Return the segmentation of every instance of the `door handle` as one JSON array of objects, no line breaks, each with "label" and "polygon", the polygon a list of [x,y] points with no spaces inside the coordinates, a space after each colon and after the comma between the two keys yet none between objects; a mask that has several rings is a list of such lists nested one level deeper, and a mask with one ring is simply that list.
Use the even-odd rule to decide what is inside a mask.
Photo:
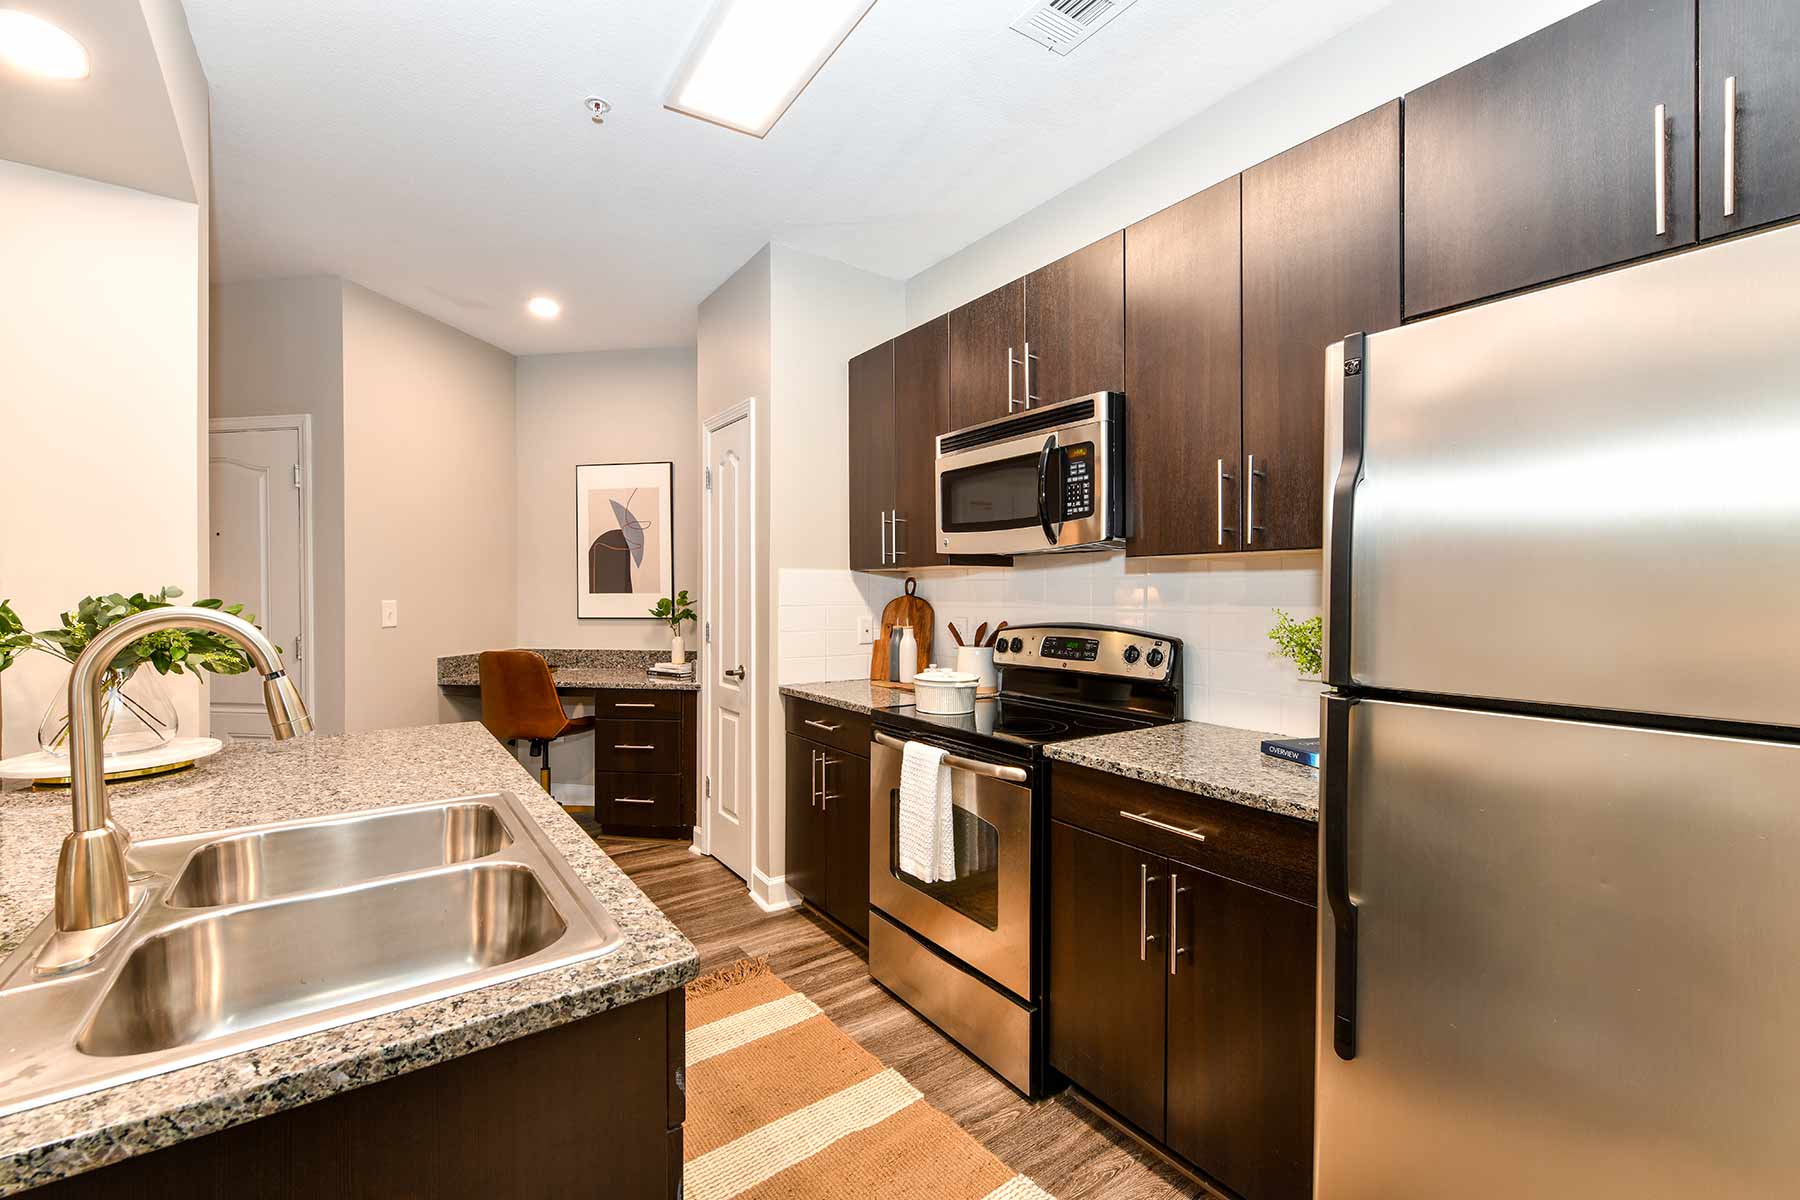
[{"label": "door handle", "polygon": [[1722,213],[1727,217],[1735,215],[1736,155],[1737,125],[1737,81],[1734,75],[1726,78],[1724,82],[1723,112],[1724,128],[1722,143]]},{"label": "door handle", "polygon": [[879,514],[880,518],[880,551],[879,562],[884,565],[890,562],[889,541],[889,514],[886,510]]},{"label": "door handle", "polygon": [[1021,361],[1024,384],[1024,408],[1029,411],[1034,403],[1038,401],[1038,397],[1032,392],[1031,381],[1031,362],[1036,356],[1031,353],[1031,342],[1027,341],[1024,344],[1024,354]]},{"label": "door handle", "polygon": [[1008,413],[1012,413],[1018,405],[1015,397],[1014,378],[1014,368],[1021,362],[1016,356],[1014,347],[1009,346],[1007,350],[1007,379]]},{"label": "door handle", "polygon": [[1147,951],[1149,943],[1156,940],[1157,935],[1149,932],[1148,921],[1148,895],[1149,885],[1160,880],[1160,876],[1150,875],[1148,864],[1140,863],[1140,917],[1139,926],[1140,948],[1140,961],[1147,961]]},{"label": "door handle", "polygon": [[828,754],[820,753],[820,783],[819,796],[820,806],[822,810],[828,811],[828,803],[830,799],[835,798],[829,791],[829,768],[833,762]]},{"label": "door handle", "polygon": [[625,751],[647,751],[656,749],[656,746],[652,744],[614,744],[612,748],[616,750]]},{"label": "door handle", "polygon": [[723,673],[727,678],[731,678],[740,682],[744,680],[746,672],[744,667],[741,665],[734,669],[726,669]]},{"label": "door handle", "polygon": [[614,702],[614,708],[652,709],[657,706],[652,702]]},{"label": "door handle", "polygon": [[1667,133],[1666,104],[1658,103],[1653,110],[1654,229],[1655,235],[1661,237],[1667,233],[1668,138]]},{"label": "door handle", "polygon": [[1055,546],[1059,538],[1058,532],[1053,530],[1050,512],[1050,491],[1049,474],[1052,461],[1057,449],[1057,438],[1052,434],[1046,438],[1039,455],[1038,470],[1037,510],[1042,530],[1049,546]]},{"label": "door handle", "polygon": [[612,798],[614,803],[637,805],[654,805],[655,799],[616,796]]},{"label": "door handle", "polygon": [[828,724],[812,719],[807,719],[803,722],[808,726],[830,733],[835,732],[842,728],[842,724]]},{"label": "door handle", "polygon": [[1122,818],[1194,841],[1203,843],[1208,840],[1201,826],[1190,829],[1164,822],[1151,816],[1148,812],[1137,813],[1126,810],[1119,810],[1118,815]]},{"label": "door handle", "polygon": [[1324,868],[1326,897],[1334,924],[1334,978],[1331,982],[1334,1010],[1331,1041],[1338,1056],[1347,1062],[1356,1056],[1357,942],[1357,910],[1349,895],[1347,818],[1349,803],[1349,775],[1348,748],[1350,713],[1354,700],[1330,694],[1324,698],[1322,795],[1321,816],[1324,828]]},{"label": "door handle", "polygon": [[1179,886],[1179,873],[1172,870],[1170,877],[1169,922],[1169,943],[1168,968],[1170,976],[1177,975],[1177,957],[1188,952],[1180,943],[1178,929],[1178,899],[1180,895],[1186,894],[1188,889]]},{"label": "door handle", "polygon": [[1223,470],[1223,458],[1217,460],[1216,508],[1217,518],[1217,544],[1222,547],[1225,545],[1225,535],[1228,531],[1235,534],[1235,527],[1225,526],[1224,521],[1225,512],[1223,494],[1224,485],[1227,480],[1234,479],[1232,475]]},{"label": "door handle", "polygon": [[1253,544],[1256,530],[1260,527],[1256,524],[1255,513],[1255,483],[1257,478],[1266,478],[1266,471],[1260,471],[1255,467],[1254,454],[1249,454],[1247,458],[1247,464],[1245,490],[1246,516],[1246,545]]},{"label": "door handle", "polygon": [[809,799],[812,807],[817,807],[819,800],[820,788],[818,780],[819,774],[820,753],[814,749],[811,753],[810,794]]},{"label": "door handle", "polygon": [[899,549],[899,525],[904,524],[909,524],[908,520],[898,514],[897,510],[890,510],[889,519],[891,533],[890,542],[890,560],[896,564],[899,557],[905,556],[906,552]]}]

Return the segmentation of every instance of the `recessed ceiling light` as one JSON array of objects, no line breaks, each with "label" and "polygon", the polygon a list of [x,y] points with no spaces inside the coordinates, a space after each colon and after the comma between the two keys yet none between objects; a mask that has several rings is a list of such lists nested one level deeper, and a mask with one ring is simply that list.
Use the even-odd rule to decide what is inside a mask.
[{"label": "recessed ceiling light", "polygon": [[90,61],[86,50],[78,40],[57,26],[36,16],[10,9],[0,9],[0,59],[17,68],[51,79],[76,80],[87,78],[90,72]]},{"label": "recessed ceiling light", "polygon": [[561,306],[557,300],[547,296],[535,296],[528,303],[528,311],[535,317],[547,320],[560,316]]},{"label": "recessed ceiling light", "polygon": [[667,108],[758,137],[765,136],[867,12],[875,0],[718,0],[677,74],[666,101]]}]

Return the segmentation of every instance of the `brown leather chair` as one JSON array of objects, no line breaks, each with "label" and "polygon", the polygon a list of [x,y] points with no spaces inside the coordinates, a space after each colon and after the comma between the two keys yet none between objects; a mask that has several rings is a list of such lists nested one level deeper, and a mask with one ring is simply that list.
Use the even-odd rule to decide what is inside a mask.
[{"label": "brown leather chair", "polygon": [[483,723],[496,738],[511,744],[522,738],[529,741],[529,754],[541,757],[540,782],[546,792],[551,792],[551,774],[547,745],[558,738],[593,728],[593,716],[569,717],[564,709],[549,666],[542,656],[526,650],[483,651],[478,657]]}]

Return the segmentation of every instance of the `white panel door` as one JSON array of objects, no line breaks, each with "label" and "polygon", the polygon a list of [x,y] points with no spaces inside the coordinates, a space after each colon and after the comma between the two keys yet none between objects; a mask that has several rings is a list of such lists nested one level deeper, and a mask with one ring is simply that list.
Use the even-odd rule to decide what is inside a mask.
[{"label": "white panel door", "polygon": [[[217,431],[210,435],[211,594],[230,602],[240,602],[281,650],[289,674],[306,695],[305,667],[300,639],[304,612],[303,497],[300,474],[300,433],[296,429]],[[206,676],[213,736],[265,740],[272,736],[263,700],[260,676],[253,671],[235,676]]]},{"label": "white panel door", "polygon": [[758,683],[747,678],[752,636],[752,508],[749,415],[709,434],[709,464],[712,482],[707,498],[707,593],[712,642],[703,649],[702,660],[709,677],[709,793],[706,799],[707,850],[747,882],[751,874],[755,783],[753,768],[753,689]]}]

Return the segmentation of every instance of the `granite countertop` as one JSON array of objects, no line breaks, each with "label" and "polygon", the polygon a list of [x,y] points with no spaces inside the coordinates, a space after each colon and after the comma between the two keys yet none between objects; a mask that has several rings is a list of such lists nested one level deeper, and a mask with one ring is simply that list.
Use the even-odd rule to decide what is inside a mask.
[{"label": "granite countertop", "polygon": [[891,709],[913,706],[914,700],[913,692],[888,687],[866,680],[859,679],[782,685],[779,690],[781,695],[829,705],[858,713],[869,714],[879,709]]},{"label": "granite countertop", "polygon": [[[115,814],[137,837],[150,838],[495,791],[513,791],[578,877],[605,905],[625,935],[624,945],[603,956],[0,1118],[0,1197],[560,1025],[685,985],[698,973],[698,953],[679,931],[478,723],[465,723],[268,743],[239,743],[179,776],[108,788]],[[15,791],[0,796],[0,954],[10,953],[51,909],[58,846],[70,827],[69,794],[59,791]]]},{"label": "granite countertop", "polygon": [[[651,663],[669,661],[667,651],[596,649],[532,649],[547,660],[558,690],[584,691],[595,690],[665,690],[696,691],[700,689],[697,661],[695,675],[687,680],[646,674]],[[439,657],[437,682],[439,687],[479,687],[478,654],[464,654]]]},{"label": "granite countertop", "polygon": [[1260,752],[1263,738],[1286,736],[1194,722],[1179,723],[1051,744],[1044,751],[1047,758],[1141,780],[1145,782],[1312,822],[1318,821],[1318,770],[1276,760]]}]

